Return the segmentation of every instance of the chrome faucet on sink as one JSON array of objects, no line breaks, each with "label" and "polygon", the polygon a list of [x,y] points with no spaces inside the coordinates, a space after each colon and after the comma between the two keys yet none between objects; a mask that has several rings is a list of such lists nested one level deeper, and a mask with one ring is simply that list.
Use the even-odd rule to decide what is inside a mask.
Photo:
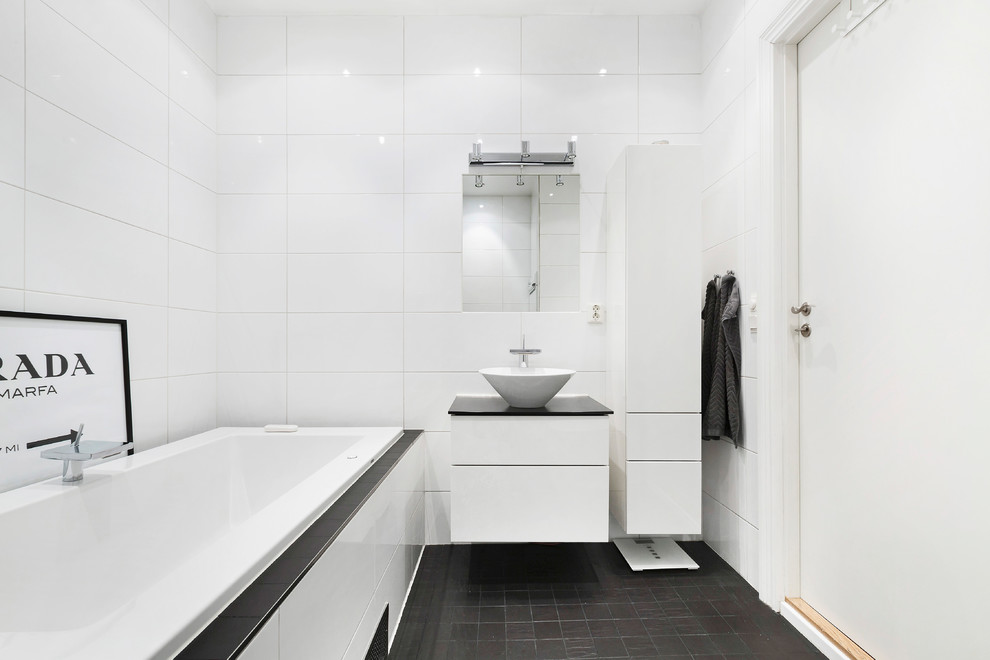
[{"label": "chrome faucet on sink", "polygon": [[80,423],[78,431],[70,430],[71,442],[67,445],[49,449],[42,451],[40,455],[43,458],[63,461],[62,482],[76,482],[83,479],[83,462],[90,460],[95,460],[109,457],[130,449],[133,443],[129,442],[125,443],[102,441],[91,441],[81,442],[84,424]]}]

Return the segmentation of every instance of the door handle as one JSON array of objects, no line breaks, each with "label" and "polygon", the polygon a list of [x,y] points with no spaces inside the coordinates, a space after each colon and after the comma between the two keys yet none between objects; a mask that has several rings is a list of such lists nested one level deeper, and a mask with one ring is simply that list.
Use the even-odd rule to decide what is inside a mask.
[{"label": "door handle", "polygon": [[812,331],[810,325],[805,323],[798,327],[799,328],[794,328],[794,331],[800,333],[802,337],[809,337]]},{"label": "door handle", "polygon": [[791,307],[790,310],[792,314],[801,314],[805,316],[809,316],[812,310],[812,306],[805,302],[799,307]]}]

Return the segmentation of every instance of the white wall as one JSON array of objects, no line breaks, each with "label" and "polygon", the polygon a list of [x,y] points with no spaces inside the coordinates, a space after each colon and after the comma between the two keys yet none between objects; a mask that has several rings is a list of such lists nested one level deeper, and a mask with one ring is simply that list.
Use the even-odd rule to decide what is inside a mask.
[{"label": "white wall", "polygon": [[511,151],[528,138],[534,151],[563,149],[570,135],[579,135],[577,168],[581,175],[581,306],[604,300],[604,229],[602,218],[606,173],[624,146],[666,138],[674,142],[698,142],[700,97],[699,22],[693,17],[587,17],[497,18],[455,17],[306,17],[220,18],[218,37],[218,424],[393,424],[426,429],[429,451],[427,504],[433,543],[449,539],[449,405],[457,392],[491,392],[476,370],[480,367],[515,364],[508,352],[525,332],[528,345],[544,349],[538,364],[578,369],[567,390],[604,396],[604,326],[589,325],[579,313],[461,313],[461,183],[472,141],[483,138],[486,150]]},{"label": "white wall", "polygon": [[702,282],[698,283],[700,297],[712,275],[734,269],[739,283],[743,306],[739,317],[742,343],[741,398],[743,417],[743,441],[738,449],[728,440],[703,443],[703,524],[705,541],[754,586],[758,583],[758,516],[757,427],[757,371],[759,332],[749,332],[749,301],[759,288],[758,234],[761,221],[759,214],[759,90],[758,71],[759,35],[785,4],[785,0],[713,0],[702,17],[702,112],[705,191],[702,200]]},{"label": "white wall", "polygon": [[216,260],[215,187],[216,19],[201,0],[148,1],[0,0],[0,301],[0,309],[113,317],[128,319],[135,437],[139,450],[216,426]]}]

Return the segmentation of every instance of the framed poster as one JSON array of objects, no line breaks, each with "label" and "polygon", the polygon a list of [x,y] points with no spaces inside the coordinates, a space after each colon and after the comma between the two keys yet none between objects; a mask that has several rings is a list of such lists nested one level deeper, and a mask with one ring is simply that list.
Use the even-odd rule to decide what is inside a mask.
[{"label": "framed poster", "polygon": [[133,440],[126,320],[0,311],[0,492],[62,474],[62,461],[40,458],[41,451],[59,443],[68,443],[74,430],[85,424],[83,439],[126,443]]}]

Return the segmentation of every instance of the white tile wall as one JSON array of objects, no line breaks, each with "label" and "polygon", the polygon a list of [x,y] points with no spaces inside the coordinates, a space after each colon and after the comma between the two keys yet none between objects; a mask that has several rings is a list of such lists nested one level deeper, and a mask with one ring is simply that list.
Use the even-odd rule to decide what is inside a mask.
[{"label": "white tile wall", "polygon": [[218,196],[216,204],[217,226],[217,252],[222,253],[282,253],[286,251],[287,237],[287,204],[285,195],[224,194]]},{"label": "white tile wall", "polygon": [[619,74],[638,73],[638,19],[634,16],[533,16],[522,18],[522,73],[527,74]]},{"label": "white tile wall", "polygon": [[145,3],[135,0],[124,2],[117,0],[91,0],[85,3],[80,3],[73,0],[44,0],[47,5],[132,70],[163,92],[168,91],[168,44],[169,32],[166,15],[159,16]]},{"label": "white tile wall", "polygon": [[[461,184],[471,143],[482,138],[486,151],[517,151],[520,139],[530,139],[533,151],[559,151],[572,135],[579,135],[580,219],[550,218],[547,225],[558,238],[545,247],[571,282],[556,301],[572,310],[585,301],[604,302],[604,195],[606,174],[625,146],[662,135],[697,142],[701,104],[701,22],[693,17],[293,17],[218,19],[219,202],[217,219],[219,342],[219,384],[218,417],[223,424],[257,423],[280,415],[299,424],[394,423],[430,431],[433,494],[427,502],[432,542],[449,540],[444,452],[449,450],[449,406],[456,393],[492,391],[475,369],[517,363],[507,352],[526,331],[545,350],[541,364],[579,368],[567,391],[604,396],[604,331],[576,313],[542,314],[498,313],[461,313],[462,227]],[[476,268],[469,284],[502,300],[502,260]],[[236,355],[251,343],[268,343],[288,360],[283,368],[275,358],[255,364]],[[251,158],[258,137],[284,140],[284,156]]]},{"label": "white tile wall", "polygon": [[25,39],[24,2],[16,0],[2,0],[0,4],[0,75],[20,86],[24,85],[24,76],[25,62],[24,53]]},{"label": "white tile wall", "polygon": [[743,446],[737,449],[729,441],[705,442],[703,464],[703,534],[706,541],[754,586],[758,579],[758,438],[756,365],[759,351],[759,332],[749,332],[749,297],[759,292],[759,154],[759,121],[757,67],[759,34],[782,7],[781,0],[728,0],[710,4],[702,19],[702,94],[704,174],[704,191],[702,201],[702,273],[706,281],[713,273],[733,269],[738,278],[743,306],[739,317],[742,346],[741,404],[743,409]]},{"label": "white tile wall", "polygon": [[27,4],[27,89],[50,102],[160,162],[167,162],[167,123],[168,99],[163,93],[39,0],[30,0]]},{"label": "white tile wall", "polygon": [[[403,74],[403,20],[397,17],[350,16],[346,17],[293,17],[288,20],[288,74]],[[253,67],[254,61],[241,61],[241,68]],[[273,71],[260,71],[256,73],[273,73]],[[222,25],[223,29],[228,29],[229,25]],[[276,41],[273,48],[279,47]]]},{"label": "white tile wall", "polygon": [[216,19],[201,0],[173,0],[171,4],[162,0],[93,0],[84,4],[67,0],[1,0],[0,9],[0,195],[0,308],[124,319],[128,321],[134,431],[139,451],[216,425],[216,152],[213,127],[216,121],[215,60]]}]

